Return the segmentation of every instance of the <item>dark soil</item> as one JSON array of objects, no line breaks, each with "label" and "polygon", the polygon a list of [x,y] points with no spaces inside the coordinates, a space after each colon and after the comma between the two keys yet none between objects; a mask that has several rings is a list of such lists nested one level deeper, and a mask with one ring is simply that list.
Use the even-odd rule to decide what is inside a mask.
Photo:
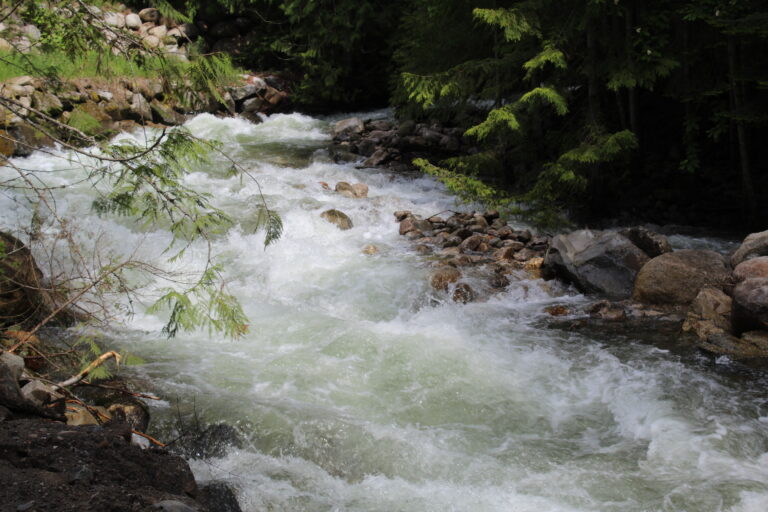
[{"label": "dark soil", "polygon": [[197,501],[199,491],[191,470],[183,458],[159,449],[142,449],[130,443],[131,435],[130,427],[124,423],[116,423],[103,426],[71,426],[61,423],[36,419],[19,419],[0,423],[0,512],[87,511],[156,511],[156,503],[166,500],[174,500],[185,504],[201,512],[210,510],[207,506]]}]

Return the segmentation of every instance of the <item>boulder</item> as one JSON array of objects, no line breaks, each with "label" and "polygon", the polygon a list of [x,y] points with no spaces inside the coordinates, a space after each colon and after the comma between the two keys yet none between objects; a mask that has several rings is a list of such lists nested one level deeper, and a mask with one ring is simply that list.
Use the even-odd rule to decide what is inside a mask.
[{"label": "boulder", "polygon": [[382,165],[386,163],[391,158],[391,154],[387,149],[383,148],[379,148],[367,159],[362,163],[363,167],[377,167]]},{"label": "boulder", "polygon": [[225,482],[212,482],[204,486],[200,487],[197,500],[206,506],[211,512],[243,512],[232,489]]},{"label": "boulder", "polygon": [[167,35],[168,31],[167,27],[163,25],[159,25],[149,29],[147,32],[148,35],[155,36],[161,40]]},{"label": "boulder", "polygon": [[752,278],[768,278],[768,256],[763,256],[743,261],[735,267],[733,274],[736,281],[739,282]]},{"label": "boulder", "polygon": [[704,287],[711,287],[722,289],[731,282],[730,273],[722,256],[715,252],[704,250],[681,250],[664,254],[653,259],[644,266],[637,275],[633,297],[637,301],[648,304],[689,305]]},{"label": "boulder", "polygon": [[42,407],[28,400],[23,396],[17,380],[15,379],[14,375],[3,360],[0,360],[0,406],[4,407],[13,412],[35,415],[59,420],[63,418],[63,411],[64,401],[59,402],[60,407]]},{"label": "boulder", "polygon": [[461,272],[455,268],[450,266],[446,266],[438,269],[431,274],[430,279],[430,284],[435,290],[442,291],[447,290],[449,284],[455,283],[461,278]]},{"label": "boulder", "polygon": [[616,232],[593,232],[589,230],[581,230],[565,235],[558,235],[552,241],[552,246],[545,259],[545,265],[547,272],[571,282],[584,292],[602,294],[614,299],[628,298],[632,293],[633,283],[638,272],[648,260],[646,254],[625,237]]},{"label": "boulder", "polygon": [[452,295],[452,300],[455,302],[465,304],[471,302],[475,299],[475,295],[474,291],[468,284],[464,283],[460,283],[456,285],[456,286]]},{"label": "boulder", "polygon": [[672,247],[667,237],[661,234],[653,232],[643,227],[634,227],[622,230],[619,232],[634,244],[642,250],[651,258],[653,258],[672,251]]},{"label": "boulder", "polygon": [[125,26],[130,29],[134,30],[138,30],[142,23],[142,21],[139,15],[134,13],[130,13],[125,16]]},{"label": "boulder", "polygon": [[145,23],[159,23],[161,15],[157,8],[146,8],[139,11],[138,15],[141,21]]},{"label": "boulder", "polygon": [[[254,96],[263,89],[254,83],[248,83],[242,86],[234,87],[230,88],[229,91],[231,96],[234,101],[240,101]],[[266,87],[266,84],[263,85]]]},{"label": "boulder", "polygon": [[768,357],[768,332],[762,332],[758,331],[744,333],[741,338],[726,333],[722,334],[713,334],[709,336],[704,340],[699,340],[696,345],[703,350],[716,354],[726,355],[735,359],[764,358]]},{"label": "boulder", "polygon": [[243,112],[258,112],[263,108],[266,103],[262,98],[258,97],[252,97],[254,98],[249,98],[243,101],[241,108]]},{"label": "boulder", "polygon": [[683,331],[695,333],[699,339],[705,339],[714,334],[723,334],[731,332],[732,299],[720,289],[710,287],[706,287],[701,290],[692,303],[682,327]]},{"label": "boulder", "polygon": [[747,331],[758,330],[768,330],[768,278],[750,278],[738,284],[733,291],[733,306],[732,321],[735,334],[740,334]]},{"label": "boulder", "polygon": [[41,407],[62,398],[62,396],[54,391],[51,387],[36,380],[30,381],[21,388],[21,395],[27,400]]},{"label": "boulder", "polygon": [[335,225],[341,230],[347,230],[352,228],[353,226],[352,220],[344,213],[340,211],[335,209],[324,211],[321,215],[322,218]]},{"label": "boulder", "polygon": [[367,245],[362,249],[362,253],[368,255],[374,255],[379,253],[380,251],[378,247],[374,245]]},{"label": "boulder", "polygon": [[149,48],[157,48],[161,46],[162,40],[156,36],[152,35],[146,35],[142,40],[144,45]]},{"label": "boulder", "polygon": [[41,31],[34,25],[28,24],[21,27],[21,32],[25,35],[27,39],[33,42],[38,41],[41,37]]},{"label": "boulder", "polygon": [[362,120],[356,116],[352,118],[344,119],[336,122],[332,130],[332,136],[335,137],[346,134],[359,134],[363,132],[365,128]]},{"label": "boulder", "polygon": [[184,120],[184,115],[180,114],[156,99],[153,99],[150,105],[153,115],[152,117],[155,122],[173,126],[176,125],[183,124]]},{"label": "boulder", "polygon": [[47,92],[35,91],[32,96],[33,101],[32,106],[43,113],[53,117],[58,116],[63,110],[63,105],[57,96]]},{"label": "boulder", "polygon": [[740,247],[735,251],[731,258],[731,263],[734,268],[744,261],[750,259],[762,256],[768,256],[768,231],[762,231],[764,232],[755,233],[748,235],[742,243]]}]

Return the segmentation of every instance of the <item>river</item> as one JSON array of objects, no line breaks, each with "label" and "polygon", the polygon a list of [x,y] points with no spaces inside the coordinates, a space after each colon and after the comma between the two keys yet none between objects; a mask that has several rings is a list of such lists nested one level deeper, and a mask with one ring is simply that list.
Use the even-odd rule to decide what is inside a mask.
[{"label": "river", "polygon": [[[543,310],[547,305],[586,302],[582,296],[537,280],[520,280],[489,300],[463,305],[433,297],[427,282],[428,264],[399,233],[392,212],[405,209],[427,216],[456,206],[453,198],[432,179],[390,175],[385,171],[332,163],[328,156],[328,121],[296,114],[276,114],[258,125],[201,114],[186,124],[195,135],[217,140],[256,177],[269,204],[281,214],[286,230],[281,240],[264,250],[262,234],[252,232],[259,190],[255,182],[228,174],[226,161],[195,170],[185,180],[213,197],[239,223],[214,241],[217,259],[224,264],[228,289],[240,299],[250,320],[248,335],[236,342],[203,332],[183,333],[170,341],[159,334],[165,318],[148,314],[140,300],[124,326],[111,332],[115,344],[149,361],[126,371],[162,390],[164,401],[150,404],[157,433],[172,433],[177,415],[235,426],[244,441],[217,458],[190,461],[197,478],[229,481],[246,511],[504,511],[527,512],[584,511],[768,511],[768,380],[723,358],[715,362],[699,354],[675,351],[628,334],[593,335],[548,327]],[[55,192],[59,211],[80,228],[81,243],[107,253],[134,254],[179,272],[199,269],[207,256],[203,245],[192,245],[183,259],[169,264],[161,251],[171,237],[163,228],[147,229],[128,219],[97,217],[89,207],[94,195],[77,162],[38,152],[16,164],[36,171],[47,184],[66,187]],[[27,224],[31,217],[20,196],[8,191],[0,197],[4,230]],[[320,182],[364,182],[371,188],[368,199],[345,198],[322,188]],[[352,218],[355,228],[343,232],[319,217],[328,208],[340,209]],[[167,283],[148,283],[143,294],[149,298]],[[361,253],[368,243],[381,248],[374,256]]]}]

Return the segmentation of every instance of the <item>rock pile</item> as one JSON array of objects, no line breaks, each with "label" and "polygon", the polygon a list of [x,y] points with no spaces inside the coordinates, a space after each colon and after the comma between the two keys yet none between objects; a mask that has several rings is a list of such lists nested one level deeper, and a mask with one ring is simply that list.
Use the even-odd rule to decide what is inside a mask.
[{"label": "rock pile", "polygon": [[336,160],[351,160],[364,159],[362,167],[386,167],[398,170],[409,169],[414,158],[426,156],[453,156],[463,153],[473,153],[472,141],[464,137],[461,129],[444,127],[437,123],[430,124],[407,121],[398,125],[394,122],[387,119],[365,120],[355,117],[338,121],[334,126],[332,132]]},{"label": "rock pile", "polygon": [[[503,290],[510,282],[510,278],[537,277],[543,262],[543,257],[549,245],[549,237],[534,236],[527,230],[515,230],[495,211],[463,213],[454,213],[447,217],[437,215],[424,219],[408,211],[399,211],[394,214],[399,224],[399,233],[415,243],[415,251],[425,254],[433,254],[436,258],[433,264],[436,268],[430,277],[430,284],[435,291],[448,293],[454,301],[464,303],[479,299],[488,294]],[[474,277],[473,285],[462,280],[470,274]]]}]

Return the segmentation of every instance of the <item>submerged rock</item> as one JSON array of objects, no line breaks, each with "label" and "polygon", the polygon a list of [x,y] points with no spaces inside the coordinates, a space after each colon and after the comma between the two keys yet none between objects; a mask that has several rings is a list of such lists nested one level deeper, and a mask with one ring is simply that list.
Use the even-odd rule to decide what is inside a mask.
[{"label": "submerged rock", "polygon": [[703,250],[681,250],[661,255],[653,259],[644,266],[637,275],[633,298],[641,303],[654,304],[685,305],[690,304],[704,287],[711,287],[722,289],[730,283],[730,273],[722,256],[715,252]]},{"label": "submerged rock", "polygon": [[340,211],[335,209],[324,211],[321,215],[322,218],[335,225],[342,230],[348,230],[353,227],[353,223],[351,219],[344,213]]},{"label": "submerged rock", "polygon": [[443,291],[447,290],[449,284],[455,283],[461,278],[461,272],[453,267],[448,266],[437,269],[430,277],[430,285],[436,290]]}]

